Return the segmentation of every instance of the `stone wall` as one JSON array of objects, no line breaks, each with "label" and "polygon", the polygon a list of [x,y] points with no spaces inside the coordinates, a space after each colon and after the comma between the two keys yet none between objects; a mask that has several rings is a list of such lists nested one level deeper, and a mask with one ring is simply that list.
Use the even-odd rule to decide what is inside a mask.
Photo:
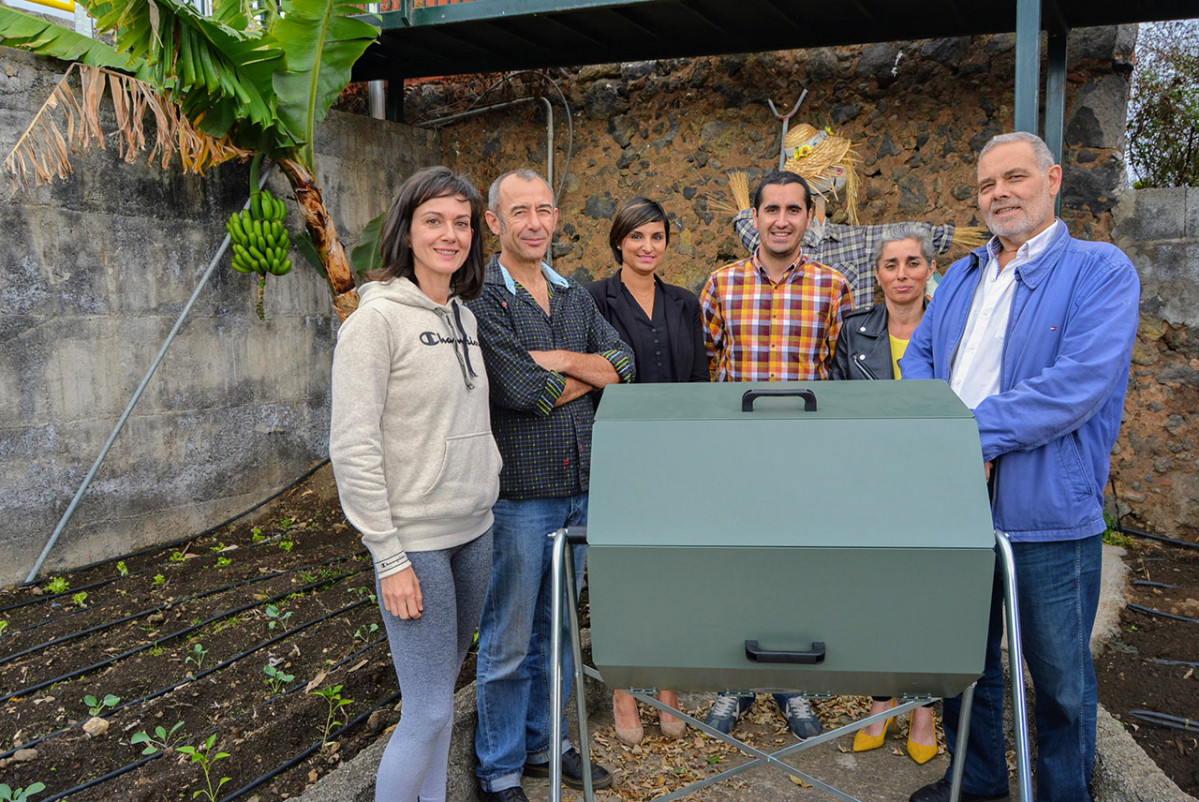
[{"label": "stone wall", "polygon": [[1199,473],[1196,469],[1196,443],[1199,438],[1194,415],[1199,406],[1199,342],[1192,329],[1199,324],[1199,188],[1173,188],[1128,191],[1115,210],[1114,239],[1136,262],[1143,281],[1141,336],[1136,347],[1124,429],[1114,455],[1115,478],[1111,487],[1126,524],[1172,536],[1194,538],[1199,531]]},{"label": "stone wall", "polygon": [[[1002,35],[594,66],[552,72],[574,111],[574,141],[560,205],[561,220],[554,244],[557,268],[580,280],[605,277],[615,270],[606,242],[611,218],[619,203],[639,193],[662,201],[672,219],[672,238],[664,271],[667,280],[698,290],[711,269],[744,255],[720,203],[728,200],[727,172],[747,168],[755,178],[777,163],[781,129],[766,100],[787,111],[806,85],[809,94],[794,121],[830,127],[853,140],[862,159],[861,221],[869,224],[909,219],[977,226],[974,156],[989,137],[1013,127],[1014,37]],[[1125,188],[1124,127],[1135,27],[1073,30],[1069,42],[1062,216],[1077,236],[1111,240],[1115,206]],[[473,174],[482,187],[505,169],[545,165],[545,114],[534,104],[457,121],[443,130],[444,160]],[[481,95],[497,75],[411,85],[405,97],[406,118],[413,123],[462,110],[473,100],[480,105],[538,93],[557,99],[545,80],[524,77]],[[1123,506],[1131,524],[1192,535],[1199,532],[1199,517],[1192,511],[1178,529],[1175,517],[1130,501]],[[1158,488],[1194,472],[1189,445],[1148,471]],[[558,107],[555,137],[557,171],[567,157],[566,126]],[[1163,341],[1156,324],[1143,332],[1138,359]],[[1170,351],[1160,357],[1172,373],[1188,369],[1180,351]],[[1167,420],[1189,419],[1189,409],[1161,400]],[[1117,478],[1131,485],[1136,467],[1120,459],[1114,465]],[[1147,436],[1134,416],[1122,442]],[[941,261],[942,269],[964,252],[957,247]],[[833,203],[834,220],[842,221],[845,210]],[[1177,437],[1159,448],[1178,448]]]},{"label": "stone wall", "polygon": [[[224,237],[224,221],[248,196],[248,166],[226,163],[202,178],[155,166],[124,164],[112,148],[74,155],[75,175],[47,187],[24,189],[0,201],[4,235],[0,248],[0,485],[5,526],[0,530],[0,585],[24,579]],[[288,277],[267,281],[265,323],[254,315],[256,278],[218,267],[52,553],[45,569],[81,564],[204,529],[260,500],[327,455],[330,364],[337,323],[324,279],[293,253],[297,267]],[[335,112],[321,128],[318,144],[320,181],[340,231],[355,236],[365,222],[385,209],[401,176],[438,159],[435,133]],[[7,154],[63,70],[61,64],[0,48],[0,151]],[[281,195],[286,183],[276,174],[271,187]],[[294,209],[288,225],[299,230]]]}]

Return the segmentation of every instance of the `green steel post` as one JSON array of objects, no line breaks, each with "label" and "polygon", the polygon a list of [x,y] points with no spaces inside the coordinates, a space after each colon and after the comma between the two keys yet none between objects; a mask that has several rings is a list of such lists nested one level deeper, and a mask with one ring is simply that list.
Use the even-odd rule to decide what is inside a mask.
[{"label": "green steel post", "polygon": [[[1056,161],[1062,164],[1064,144],[1064,115],[1066,88],[1066,72],[1068,29],[1063,26],[1055,26],[1049,31],[1048,42],[1044,138]],[[1060,191],[1055,202],[1055,213],[1060,214],[1061,202]]]},{"label": "green steel post", "polygon": [[386,119],[393,122],[404,122],[404,77],[397,76],[388,80],[386,95]]},{"label": "green steel post", "polygon": [[1016,19],[1015,109],[1014,128],[1019,131],[1038,133],[1038,100],[1039,86],[1041,1],[1037,0],[1017,0]]}]

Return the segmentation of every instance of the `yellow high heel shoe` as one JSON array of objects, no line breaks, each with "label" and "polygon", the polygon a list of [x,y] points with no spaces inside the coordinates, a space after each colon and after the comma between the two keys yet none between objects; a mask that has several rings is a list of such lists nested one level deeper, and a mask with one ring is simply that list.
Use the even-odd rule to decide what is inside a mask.
[{"label": "yellow high heel shoe", "polygon": [[[876,736],[867,734],[864,729],[859,729],[855,734],[852,751],[855,752],[863,752],[877,749],[883,745],[888,730],[895,720],[894,717],[889,717],[885,721],[882,733]],[[893,709],[896,705],[896,700],[892,699],[889,707]]]},{"label": "yellow high heel shoe", "polygon": [[[938,754],[938,748],[935,741],[936,737],[935,732],[935,714],[931,709],[929,714],[933,716],[934,738],[934,744],[928,745],[916,742],[911,739],[911,724],[909,724],[909,737],[907,741],[907,750],[912,759],[918,764],[922,765],[928,762]],[[912,716],[915,716],[916,712],[914,709]]]}]

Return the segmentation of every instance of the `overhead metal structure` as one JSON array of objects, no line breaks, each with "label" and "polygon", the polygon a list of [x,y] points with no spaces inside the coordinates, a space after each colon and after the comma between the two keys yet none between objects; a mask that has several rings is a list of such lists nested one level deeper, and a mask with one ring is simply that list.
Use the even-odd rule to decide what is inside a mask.
[{"label": "overhead metal structure", "polygon": [[400,0],[400,10],[382,13],[382,38],[356,65],[355,80],[410,78],[565,66],[1011,32],[1016,34],[1015,129],[1040,132],[1041,30],[1048,31],[1046,105],[1043,135],[1060,159],[1065,97],[1066,38],[1070,28],[1190,18],[1196,14],[1195,0],[958,0],[847,0],[828,4],[783,0],[475,0],[417,8],[412,0]]}]

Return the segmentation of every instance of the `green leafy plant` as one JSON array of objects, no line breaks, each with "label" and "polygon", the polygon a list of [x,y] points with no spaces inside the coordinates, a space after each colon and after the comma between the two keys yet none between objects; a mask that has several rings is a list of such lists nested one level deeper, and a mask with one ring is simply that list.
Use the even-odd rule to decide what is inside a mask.
[{"label": "green leafy plant", "polygon": [[71,597],[75,605],[82,608],[86,606],[86,602],[88,595],[86,591],[81,591],[76,593]]},{"label": "green leafy plant", "polygon": [[368,629],[365,625],[358,628],[353,635],[353,639],[363,641],[364,643],[368,641],[370,635],[374,634],[379,628],[378,624],[372,623]]},{"label": "green leafy plant", "polygon": [[285,541],[280,541],[279,546],[285,553],[290,553],[295,545],[293,541],[287,540],[283,540]]},{"label": "green leafy plant", "polygon": [[197,672],[201,671],[204,660],[209,651],[199,643],[194,643],[189,655],[185,660],[185,664],[190,663],[194,663]]},{"label": "green leafy plant", "polygon": [[231,565],[233,561],[229,558],[225,556],[221,556],[217,561],[215,565],[219,568],[224,567]]},{"label": "green leafy plant", "polygon": [[210,550],[214,552],[220,552],[224,550],[227,546],[222,542],[218,541],[216,544],[210,547]]},{"label": "green leafy plant", "polygon": [[129,741],[132,746],[146,744],[141,754],[146,755],[154,754],[175,746],[186,739],[186,733],[179,732],[184,725],[184,721],[179,721],[169,730],[160,725],[156,727],[153,736],[144,731],[134,734]]},{"label": "green leafy plant", "polygon": [[200,765],[205,778],[206,788],[195,791],[192,798],[194,799],[203,795],[211,802],[216,802],[218,792],[223,785],[231,780],[227,777],[220,778],[215,787],[212,783],[211,770],[216,761],[229,757],[229,753],[222,752],[212,753],[217,736],[214,732],[205,743],[197,747],[187,746],[178,747],[177,751],[183,754],[189,755],[192,763]]},{"label": "green leafy plant", "polygon": [[172,562],[180,563],[185,562],[187,558],[181,551],[176,551],[172,553],[169,559]]},{"label": "green leafy plant", "polygon": [[63,577],[53,577],[47,584],[45,589],[52,594],[59,594],[64,592],[69,589],[70,586],[68,581]]},{"label": "green leafy plant", "polygon": [[165,584],[166,579],[163,574],[156,574],[153,579],[152,584],[154,586],[161,586]]},{"label": "green leafy plant", "polygon": [[251,530],[252,542],[259,543],[266,540],[268,538],[263,534],[263,530],[259,527],[255,527]]},{"label": "green leafy plant", "polygon": [[368,597],[373,604],[376,600],[376,595],[372,593],[368,587],[363,586],[355,588],[346,588],[347,592],[355,594],[360,600],[364,597],[370,596]]},{"label": "green leafy plant", "polygon": [[272,692],[276,694],[280,693],[286,684],[292,682],[295,678],[293,674],[288,674],[274,666],[269,664],[263,667],[264,672],[267,676],[265,682],[270,688]]},{"label": "green leafy plant", "polygon": [[310,692],[324,698],[327,703],[327,715],[322,732],[322,745],[328,743],[329,735],[334,728],[344,723],[334,717],[340,708],[353,704],[352,700],[341,698],[342,684]]},{"label": "green leafy plant", "polygon": [[288,621],[292,616],[294,612],[282,612],[280,608],[274,605],[268,605],[265,609],[265,613],[269,620],[268,628],[272,630],[278,625],[286,630]]},{"label": "green leafy plant", "polygon": [[26,787],[13,789],[8,784],[0,783],[0,801],[5,802],[26,802],[32,799],[32,795],[43,791],[46,787],[44,783],[39,782],[35,782]]},{"label": "green leafy plant", "polygon": [[129,575],[129,571],[126,563],[122,560],[123,561],[118,561],[116,565],[118,572],[121,577],[125,577]]},{"label": "green leafy plant", "polygon": [[113,708],[120,703],[121,698],[112,694],[107,694],[102,699],[98,699],[93,695],[87,695],[83,698],[83,702],[88,708],[89,712],[93,717],[99,716],[107,709]]},{"label": "green leafy plant", "polygon": [[6,620],[0,620],[0,635],[2,635],[7,628],[10,623]]},{"label": "green leafy plant", "polygon": [[1191,19],[1141,25],[1136,48],[1136,63],[1132,76],[1127,131],[1128,157],[1141,187],[1199,186],[1199,23]]},{"label": "green leafy plant", "polygon": [[295,524],[295,519],[290,517],[282,518],[278,520],[280,527],[286,530],[292,528]]}]

